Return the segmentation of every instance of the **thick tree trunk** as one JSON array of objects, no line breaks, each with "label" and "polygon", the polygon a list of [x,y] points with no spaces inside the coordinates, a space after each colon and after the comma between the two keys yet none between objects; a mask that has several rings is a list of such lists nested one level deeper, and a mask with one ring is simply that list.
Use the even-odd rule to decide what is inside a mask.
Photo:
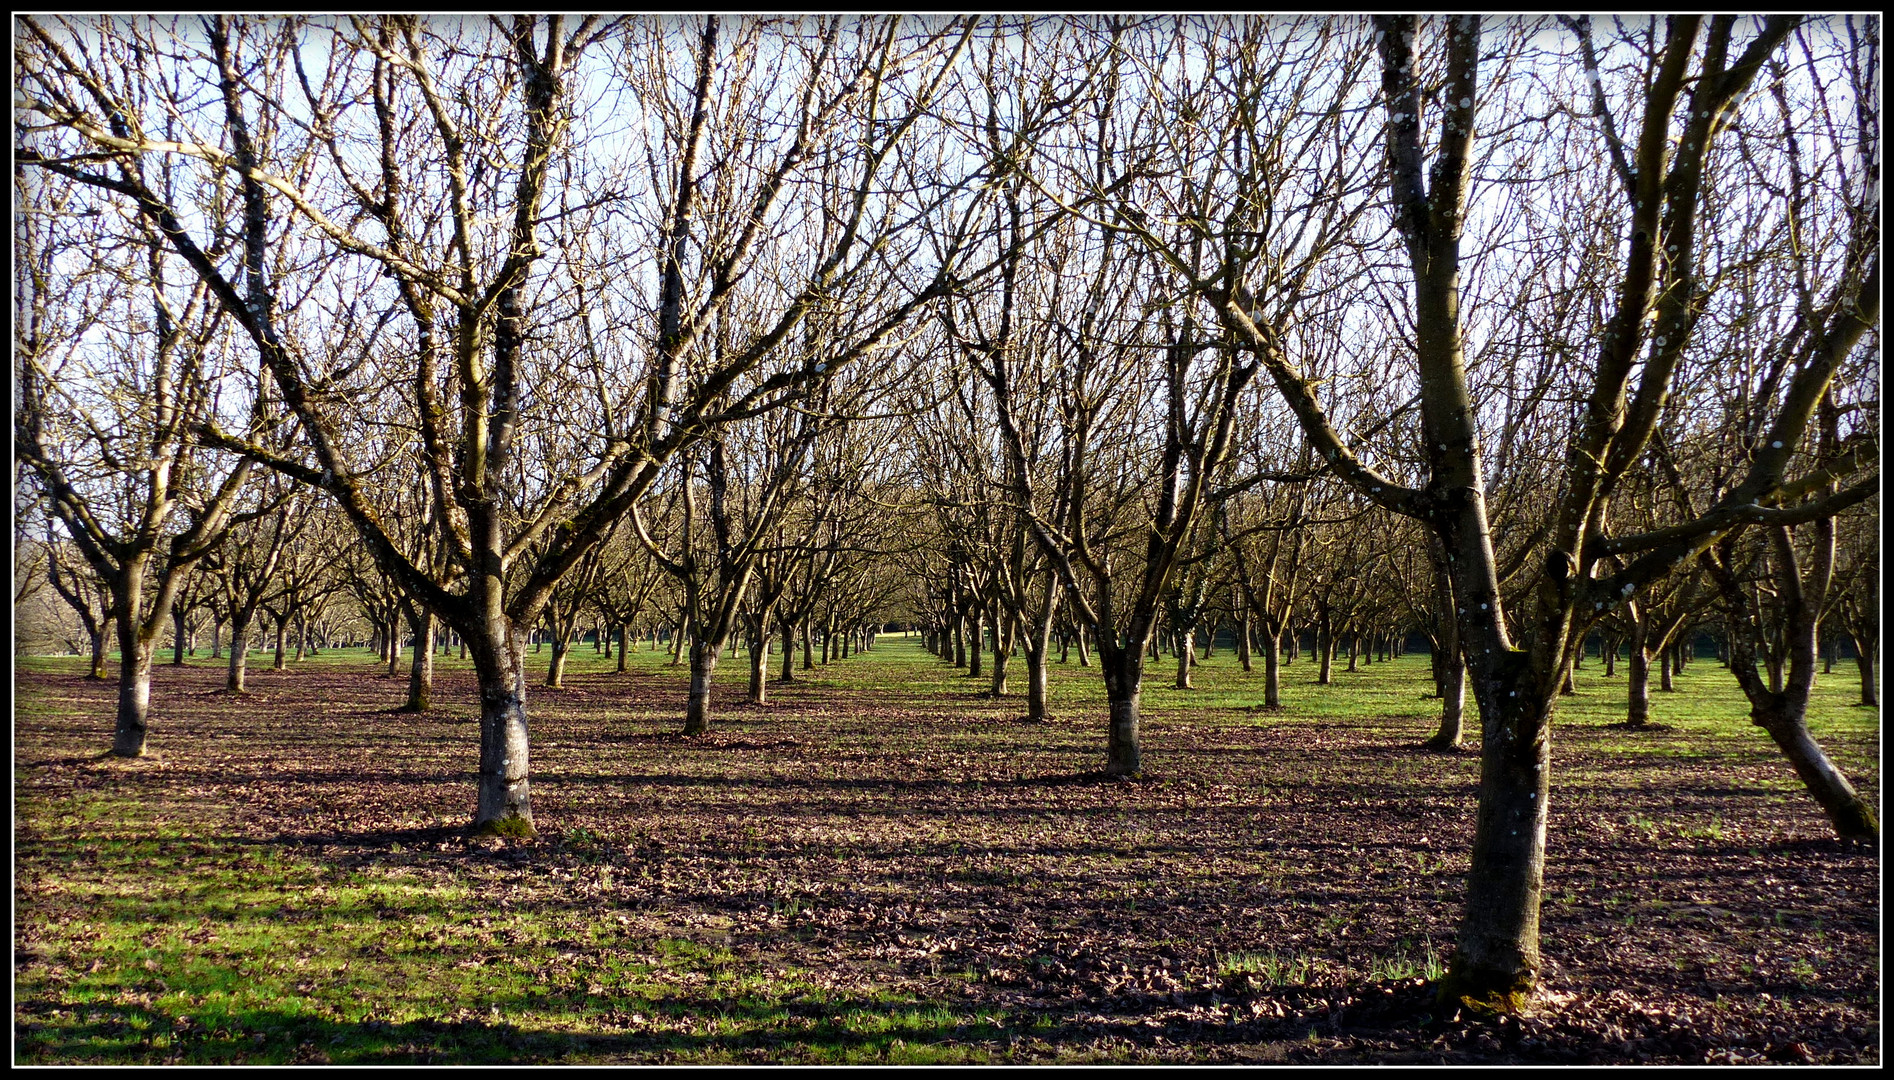
[{"label": "thick tree trunk", "polygon": [[794,682],[794,624],[786,620],[781,623],[782,637],[782,653],[783,659],[781,681],[786,682]]},{"label": "thick tree trunk", "polygon": [[1243,672],[1247,674],[1253,671],[1251,647],[1252,624],[1247,612],[1238,623],[1236,627],[1237,637],[1236,641],[1240,665]]},{"label": "thick tree trunk", "polygon": [[1026,719],[1031,722],[1046,722],[1049,718],[1049,641],[1041,641],[1036,646],[1029,640],[1025,648],[1028,671],[1028,706]]},{"label": "thick tree trunk", "polygon": [[767,631],[768,619],[763,619],[749,638],[750,654],[750,675],[747,700],[752,705],[764,705],[768,704],[767,691],[768,635]]},{"label": "thick tree trunk", "polygon": [[618,628],[618,643],[616,672],[621,673],[627,672],[627,662],[628,642],[630,627],[625,623],[619,623]]},{"label": "thick tree trunk", "polygon": [[403,644],[400,629],[401,616],[398,611],[390,613],[387,625],[387,663],[386,676],[391,679],[398,677]]},{"label": "thick tree trunk", "polygon": [[1440,722],[1437,732],[1424,744],[1430,749],[1446,752],[1462,748],[1466,676],[1467,669],[1464,657],[1456,649],[1442,658],[1438,687],[1442,705]]},{"label": "thick tree trunk", "polygon": [[1467,882],[1467,897],[1450,972],[1440,989],[1443,999],[1453,1003],[1465,998],[1515,1014],[1524,1004],[1541,968],[1539,922],[1543,884],[1549,767],[1549,720],[1553,703],[1533,688],[1523,669],[1513,679],[1503,670],[1471,673],[1483,728],[1482,770],[1475,839]]},{"label": "thick tree trunk", "polygon": [[1673,664],[1673,652],[1670,648],[1659,649],[1660,669],[1661,667],[1660,686],[1662,691],[1669,692],[1675,692]]},{"label": "thick tree trunk", "polygon": [[690,651],[690,677],[686,716],[683,731],[686,736],[703,734],[708,731],[708,701],[711,680],[722,649],[700,637],[692,643]]},{"label": "thick tree trunk", "polygon": [[563,688],[563,674],[566,661],[570,651],[569,634],[561,628],[555,627],[551,635],[552,654],[549,661],[546,683],[547,688]]},{"label": "thick tree trunk", "polygon": [[433,667],[433,648],[435,621],[432,611],[425,609],[410,615],[410,624],[416,642],[411,663],[407,700],[403,708],[403,712],[420,713],[428,711],[431,706],[431,687]]},{"label": "thick tree trunk", "polygon": [[1107,776],[1133,776],[1141,771],[1140,705],[1143,653],[1141,645],[1135,644],[1129,648],[1106,650],[1101,646],[1100,658],[1105,678],[1109,712]]},{"label": "thick tree trunk", "polygon": [[186,648],[186,624],[188,613],[181,606],[175,607],[172,614],[173,630],[173,657],[171,661],[172,666],[183,666]]},{"label": "thick tree trunk", "polygon": [[151,667],[151,643],[141,638],[136,625],[129,615],[122,615],[117,619],[120,650],[119,688],[112,754],[121,757],[139,757],[145,754],[148,729]]},{"label": "thick tree trunk", "polygon": [[272,668],[276,671],[282,671],[287,670],[287,626],[288,618],[286,614],[275,619],[274,654]]},{"label": "thick tree trunk", "polygon": [[1627,724],[1635,728],[1646,726],[1650,721],[1650,658],[1641,634],[1635,634],[1631,643],[1627,670],[1628,700]]},{"label": "thick tree trunk", "polygon": [[528,733],[523,649],[517,631],[504,616],[493,615],[477,634],[465,635],[463,643],[472,651],[481,697],[481,744],[478,801],[474,827],[477,832],[529,838],[534,832],[530,800]]},{"label": "thick tree trunk", "polygon": [[1860,636],[1852,636],[1856,661],[1861,681],[1860,705],[1873,707],[1878,705],[1878,698],[1875,674],[1875,660],[1873,643],[1866,641]]},{"label": "thick tree trunk", "polygon": [[213,620],[210,654],[209,659],[222,659],[222,629],[224,624],[221,619]]},{"label": "thick tree trunk", "polygon": [[1081,627],[1075,631],[1077,649],[1078,649],[1080,667],[1091,667],[1091,662],[1087,644],[1085,628]]},{"label": "thick tree trunk", "polygon": [[1781,711],[1752,709],[1752,721],[1767,732],[1786,756],[1814,799],[1828,818],[1839,839],[1873,841],[1878,839],[1878,822],[1870,804],[1862,798],[1814,740],[1807,727],[1806,706],[1797,709],[1791,701]]},{"label": "thick tree trunk", "polygon": [[249,618],[245,616],[233,615],[229,643],[229,657],[225,691],[232,693],[243,693],[246,688]]},{"label": "thick tree trunk", "polygon": [[815,668],[813,649],[812,631],[809,620],[805,618],[800,627],[801,648],[802,656],[802,670],[811,671]]},{"label": "thick tree trunk", "polygon": [[88,628],[90,655],[90,665],[87,677],[90,680],[103,681],[108,677],[106,657],[107,653],[106,642],[107,631],[104,627]]}]

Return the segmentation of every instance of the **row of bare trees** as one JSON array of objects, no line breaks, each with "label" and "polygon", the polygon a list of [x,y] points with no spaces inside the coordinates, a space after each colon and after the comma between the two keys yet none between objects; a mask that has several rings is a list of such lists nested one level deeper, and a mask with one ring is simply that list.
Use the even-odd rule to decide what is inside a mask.
[{"label": "row of bare trees", "polygon": [[236,685],[257,610],[283,626],[318,605],[317,577],[296,562],[317,495],[367,553],[354,593],[392,655],[406,625],[418,708],[436,623],[466,646],[482,695],[477,828],[531,833],[525,637],[544,626],[554,643],[549,680],[588,609],[626,635],[648,605],[669,608],[692,669],[687,731],[707,728],[710,680],[732,642],[748,642],[757,701],[769,638],[850,642],[895,593],[884,567],[907,566],[934,643],[1005,694],[1016,651],[1026,662],[1028,715],[1048,714],[1045,666],[1055,638],[1096,664],[1107,688],[1106,771],[1141,770],[1140,694],[1154,647],[1171,638],[1180,683],[1220,605],[1265,658],[1266,700],[1279,702],[1282,645],[1310,626],[1324,673],[1340,641],[1381,643],[1416,625],[1434,640],[1443,747],[1458,746],[1467,687],[1480,723],[1480,802],[1466,910],[1447,994],[1514,1008],[1536,981],[1553,716],[1588,639],[1627,640],[1635,687],[1714,596],[1751,710],[1845,836],[1876,836],[1874,816],[1807,733],[1820,627],[1845,624],[1866,664],[1876,647],[1874,561],[1841,536],[1878,492],[1878,24],[1876,19],[1350,19],[245,19],[21,19],[16,44],[17,454],[91,579],[63,577],[77,611],[115,627],[124,663],[115,750],[144,751],[151,651],[194,569],[219,575]]}]

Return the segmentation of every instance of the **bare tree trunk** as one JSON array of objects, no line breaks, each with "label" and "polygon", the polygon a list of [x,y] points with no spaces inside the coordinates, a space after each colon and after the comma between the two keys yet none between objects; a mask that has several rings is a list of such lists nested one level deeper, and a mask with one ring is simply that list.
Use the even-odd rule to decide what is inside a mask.
[{"label": "bare tree trunk", "polygon": [[977,607],[968,615],[967,642],[967,678],[978,679],[984,675],[983,660],[983,630],[981,614]]},{"label": "bare tree trunk", "polygon": [[1650,659],[1640,632],[1634,632],[1628,663],[1628,705],[1627,724],[1634,728],[1645,727],[1650,721]]},{"label": "bare tree trunk", "polygon": [[102,626],[87,627],[89,643],[90,663],[86,679],[96,681],[103,681],[108,678],[106,657],[107,653],[106,638],[108,631]]},{"label": "bare tree trunk", "polygon": [[546,684],[547,688],[562,688],[564,667],[570,650],[569,635],[563,627],[555,625],[551,631],[551,640],[552,652],[549,663]]},{"label": "bare tree trunk", "polygon": [[478,634],[463,634],[463,643],[472,653],[481,695],[481,748],[478,803],[474,827],[476,832],[529,837],[534,833],[530,801],[528,740],[524,654],[516,628],[502,615],[490,615]]},{"label": "bare tree trunk", "polygon": [[1281,708],[1281,668],[1280,647],[1277,633],[1271,633],[1265,627],[1263,641],[1266,646],[1264,652],[1265,686],[1264,704],[1266,708]]},{"label": "bare tree trunk", "polygon": [[415,642],[411,664],[407,700],[402,711],[413,713],[427,712],[431,706],[431,687],[433,668],[433,649],[435,622],[433,612],[422,606],[418,612],[410,610],[408,615]]},{"label": "bare tree trunk", "polygon": [[750,676],[747,699],[751,705],[764,705],[768,703],[767,694],[768,631],[769,619],[766,615],[760,617],[749,639],[750,655]]},{"label": "bare tree trunk", "polygon": [[1784,753],[1814,799],[1829,819],[1840,839],[1878,840],[1878,822],[1871,806],[1834,765],[1808,731],[1805,708],[1798,713],[1792,710],[1752,712],[1752,721],[1765,730]]},{"label": "bare tree trunk", "polygon": [[1100,658],[1106,682],[1109,713],[1107,775],[1132,777],[1141,771],[1140,702],[1143,656],[1142,643],[1135,642],[1128,648],[1106,648],[1101,640]]},{"label": "bare tree trunk", "polygon": [[1246,674],[1251,673],[1253,669],[1251,653],[1251,620],[1246,610],[1237,625],[1237,644],[1238,656],[1242,671]]},{"label": "bare tree trunk", "polygon": [[690,678],[686,717],[683,732],[686,736],[703,734],[708,731],[708,713],[707,708],[710,682],[720,655],[721,649],[699,636],[693,641],[690,651]]},{"label": "bare tree trunk", "polygon": [[249,618],[240,614],[232,614],[229,647],[229,658],[225,691],[232,693],[243,693],[246,687]]},{"label": "bare tree trunk", "polygon": [[176,605],[172,613],[173,631],[174,636],[172,666],[183,666],[186,647],[186,624],[188,613],[181,605]]},{"label": "bare tree trunk", "polygon": [[996,603],[992,619],[993,657],[990,692],[993,698],[998,699],[1006,696],[1010,656],[1013,643],[1011,639],[1015,631],[1008,625],[1010,616],[998,610]]},{"label": "bare tree trunk", "polygon": [[274,654],[272,669],[276,671],[282,671],[287,670],[287,629],[288,615],[287,611],[275,618]]},{"label": "bare tree trunk", "polygon": [[1860,705],[1873,707],[1878,706],[1877,687],[1875,673],[1874,642],[1865,641],[1861,636],[1850,635],[1854,648],[1856,661],[1861,681]]},{"label": "bare tree trunk", "polygon": [[121,603],[121,613],[117,619],[120,650],[119,688],[112,754],[121,757],[140,757],[145,755],[149,715],[151,660],[150,641],[143,638],[128,609],[135,600]]},{"label": "bare tree trunk", "polygon": [[1462,747],[1466,677],[1467,669],[1464,657],[1457,649],[1443,658],[1439,690],[1442,702],[1441,719],[1438,729],[1425,745],[1430,749],[1444,751],[1458,750]]},{"label": "bare tree trunk", "polygon": [[1318,685],[1333,685],[1332,675],[1334,644],[1332,635],[1325,622],[1318,624],[1316,632],[1315,649],[1319,657]]},{"label": "bare tree trunk", "polygon": [[617,665],[615,670],[619,673],[627,672],[627,656],[630,627],[628,623],[620,623],[617,628],[618,632]]}]

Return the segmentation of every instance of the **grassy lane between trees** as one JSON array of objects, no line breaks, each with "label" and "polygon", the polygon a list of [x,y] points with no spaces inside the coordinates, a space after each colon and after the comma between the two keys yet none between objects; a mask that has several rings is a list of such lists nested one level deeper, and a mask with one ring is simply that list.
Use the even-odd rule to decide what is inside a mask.
[{"label": "grassy lane between trees", "polygon": [[[727,660],[706,738],[680,739],[687,676],[663,654],[638,653],[628,674],[579,646],[561,691],[531,691],[536,841],[465,840],[478,747],[476,684],[464,663],[441,660],[433,713],[394,715],[406,689],[360,653],[330,653],[283,673],[259,663],[242,698],[221,694],[221,660],[156,670],[150,759],[110,760],[112,685],[84,681],[82,659],[20,660],[15,707],[15,1063],[632,1061],[1877,1062],[1879,854],[1841,846],[1715,662],[1699,661],[1655,699],[1655,731],[1622,728],[1624,681],[1588,662],[1555,730],[1552,825],[1544,914],[1548,991],[1527,1018],[1496,1023],[1427,1015],[1423,982],[1451,949],[1472,827],[1478,757],[1421,752],[1434,718],[1425,656],[1375,664],[1318,688],[1307,658],[1285,670],[1284,710],[1261,711],[1262,674],[1244,675],[1226,650],[1197,669],[1195,691],[1146,688],[1146,780],[1103,780],[1104,688],[1075,664],[1054,667],[1055,722],[1023,724],[1023,698],[1000,700],[898,635],[744,707],[741,665]],[[1878,713],[1859,707],[1853,668],[1823,679],[1811,726],[1840,766],[1878,804]]]}]

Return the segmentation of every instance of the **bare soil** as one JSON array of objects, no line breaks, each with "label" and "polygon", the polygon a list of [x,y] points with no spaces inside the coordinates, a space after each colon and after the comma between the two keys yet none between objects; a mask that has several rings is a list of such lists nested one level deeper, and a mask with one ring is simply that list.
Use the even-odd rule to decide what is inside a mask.
[{"label": "bare soil", "polygon": [[[392,714],[403,688],[365,664],[251,672],[252,693],[231,698],[213,666],[159,670],[150,760],[106,760],[112,686],[49,672],[16,674],[16,1042],[33,1034],[36,1060],[86,1059],[57,1036],[88,958],[67,924],[90,917],[74,877],[87,843],[118,834],[107,806],[136,806],[130,832],[161,820],[193,851],[275,850],[326,866],[469,886],[481,907],[615,923],[621,941],[695,941],[738,973],[830,987],[833,1000],[936,1002],[957,1019],[934,1036],[1002,1059],[1315,1063],[1879,1063],[1879,852],[1838,844],[1759,732],[1560,726],[1543,928],[1544,989],[1524,1018],[1444,1015],[1425,986],[1426,961],[1450,955],[1474,808],[1477,755],[1421,751],[1428,730],[1411,715],[1296,718],[1241,708],[1148,708],[1149,778],[1102,780],[1103,710],[1069,705],[1059,720],[1038,726],[931,666],[868,656],[835,665],[823,680],[773,685],[771,706],[741,704],[742,663],[728,660],[708,737],[679,738],[683,680],[674,668],[569,672],[567,689],[532,691],[534,807],[541,835],[532,841],[467,840],[478,732],[471,673],[443,669],[430,714]],[[777,1028],[688,1044],[610,1007],[611,985],[553,971],[548,986],[589,1003],[578,1037],[582,1060],[764,1060],[805,1060],[804,1043]],[[1873,736],[1827,742],[1877,799]],[[417,991],[408,1021],[415,1060],[455,1060],[430,1045],[427,992]],[[689,971],[662,970],[680,1016],[703,989]],[[1423,684],[1426,661],[1407,660],[1372,675]],[[532,1008],[506,1019],[531,1031]]]}]

